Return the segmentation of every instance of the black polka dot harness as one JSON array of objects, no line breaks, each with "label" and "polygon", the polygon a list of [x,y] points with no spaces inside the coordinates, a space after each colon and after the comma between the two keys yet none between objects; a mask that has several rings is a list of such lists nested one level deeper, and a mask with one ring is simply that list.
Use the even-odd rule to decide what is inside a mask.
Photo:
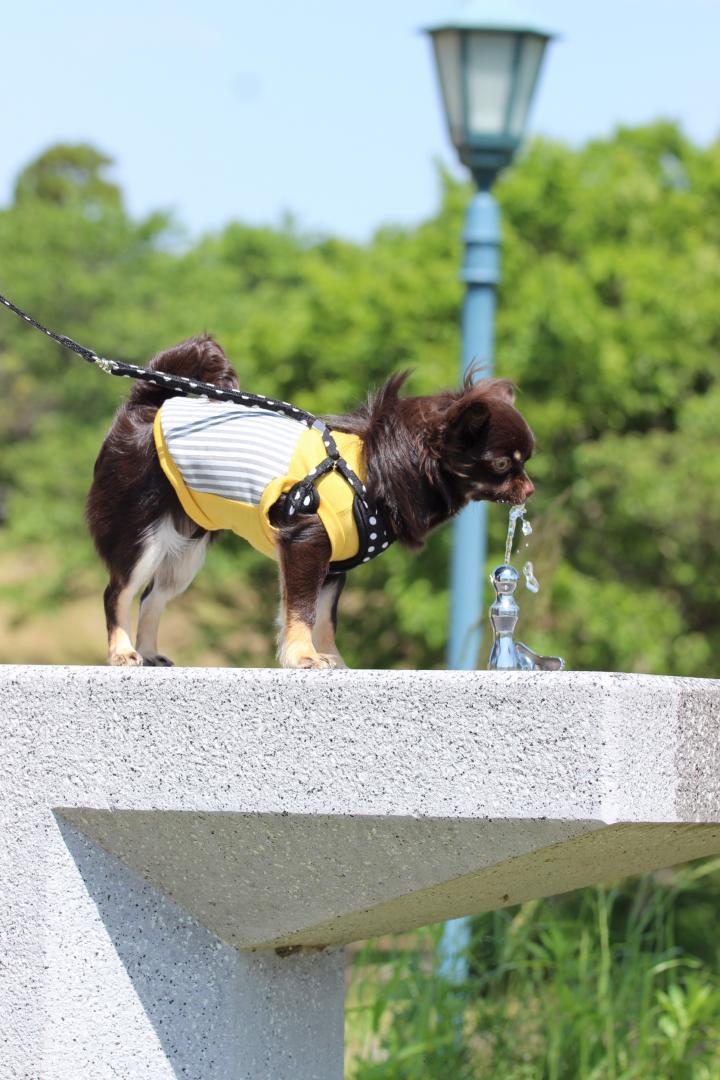
[{"label": "black polka dot harness", "polygon": [[185,377],[148,369],[129,363],[107,359],[67,337],[45,327],[0,294],[0,303],[38,330],[108,374],[147,382],[186,396],[200,396],[215,400],[234,402],[247,407],[259,407],[285,415],[320,432],[326,452],[325,458],[283,496],[282,510],[289,525],[300,516],[316,513],[320,504],[320,495],[315,484],[331,470],[337,471],[353,490],[353,515],[359,539],[358,552],[351,558],[330,563],[328,574],[341,574],[377,557],[396,539],[383,508],[369,503],[365,485],[341,455],[331,431],[324,421],[290,403],[238,390],[226,389]]}]

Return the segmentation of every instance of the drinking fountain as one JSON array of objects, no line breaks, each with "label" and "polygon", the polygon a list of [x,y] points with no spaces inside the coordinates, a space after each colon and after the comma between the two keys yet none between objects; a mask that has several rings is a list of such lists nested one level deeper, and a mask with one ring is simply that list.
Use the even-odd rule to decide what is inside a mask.
[{"label": "drinking fountain", "polygon": [[519,575],[516,569],[508,564],[503,564],[495,569],[490,576],[490,581],[496,595],[490,609],[490,621],[494,636],[493,644],[488,664],[488,669],[503,670],[540,670],[555,671],[564,669],[564,661],[561,657],[539,655],[522,643],[514,641],[513,636],[520,612],[519,606],[514,596],[519,580]]}]

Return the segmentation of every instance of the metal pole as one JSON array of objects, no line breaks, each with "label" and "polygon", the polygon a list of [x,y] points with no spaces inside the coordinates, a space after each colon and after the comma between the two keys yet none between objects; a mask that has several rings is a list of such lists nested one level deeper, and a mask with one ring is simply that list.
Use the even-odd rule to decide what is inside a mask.
[{"label": "metal pole", "polygon": [[[496,201],[487,189],[475,194],[467,210],[464,235],[465,255],[460,278],[467,285],[462,314],[462,375],[475,363],[482,368],[481,374],[490,375],[493,369],[496,293],[499,276],[500,216]],[[486,552],[486,505],[472,502],[458,517],[454,525],[451,577],[451,607],[447,665],[449,669],[470,670],[476,669],[483,628],[483,601]]]},{"label": "metal pole", "polygon": [[[467,284],[462,313],[462,376],[474,364],[480,366],[480,375],[490,375],[493,371],[496,294],[499,277],[500,215],[496,201],[487,189],[475,193],[467,211],[464,234],[465,250],[461,279]],[[472,670],[476,669],[483,628],[483,605],[487,536],[487,517],[485,503],[471,503],[459,515],[454,525],[451,571],[451,605],[447,665],[449,669]],[[471,923],[468,917],[446,922],[439,947],[439,974],[455,985],[467,980],[467,957],[471,936]]]}]

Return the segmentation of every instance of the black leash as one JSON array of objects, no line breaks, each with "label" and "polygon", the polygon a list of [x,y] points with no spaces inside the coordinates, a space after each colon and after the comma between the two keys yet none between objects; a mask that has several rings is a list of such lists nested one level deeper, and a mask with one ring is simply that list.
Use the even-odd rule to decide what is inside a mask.
[{"label": "black leash", "polygon": [[360,497],[364,498],[366,494],[365,486],[341,456],[330,430],[325,422],[289,403],[242,391],[222,388],[183,376],[173,375],[127,363],[101,357],[94,351],[44,326],[0,293],[0,302],[6,307],[32,326],[66,348],[72,350],[88,362],[94,364],[107,374],[140,380],[189,396],[204,396],[218,400],[233,402],[250,407],[259,406],[288,416],[320,431],[327,451],[327,458],[316,467],[314,478],[318,479],[332,469],[338,469]]},{"label": "black leash", "polygon": [[100,358],[94,351],[88,349],[64,335],[60,335],[44,326],[37,321],[31,316],[17,307],[14,303],[0,294],[0,302],[6,307],[28,323],[60,344],[82,356],[86,361],[98,364],[102,370],[109,371],[109,365],[114,362]]},{"label": "black leash", "polygon": [[[320,432],[327,454],[308,476],[291,488],[286,497],[287,515],[316,513],[320,500],[315,484],[324,475],[333,470],[338,471],[352,488],[364,511],[363,515],[371,524],[363,529],[375,528],[376,516],[381,524],[383,546],[369,546],[370,557],[362,556],[359,561],[366,562],[378,554],[395,539],[381,511],[368,505],[366,486],[341,455],[330,429],[324,421],[290,403],[238,390],[227,389],[186,377],[164,373],[124,362],[104,358],[70,338],[46,327],[18,307],[6,297],[0,294],[0,303],[36,329],[110,375],[144,381],[186,396],[199,396],[236,403],[248,407],[260,407],[283,414]],[[353,558],[335,566],[349,569],[357,563]]]}]

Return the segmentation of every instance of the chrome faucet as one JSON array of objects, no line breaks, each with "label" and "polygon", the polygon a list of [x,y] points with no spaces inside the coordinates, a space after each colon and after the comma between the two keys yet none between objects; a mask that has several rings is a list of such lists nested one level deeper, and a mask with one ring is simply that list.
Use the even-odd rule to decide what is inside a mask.
[{"label": "chrome faucet", "polygon": [[559,657],[540,656],[523,644],[513,640],[513,634],[519,617],[519,607],[514,597],[520,575],[511,565],[503,564],[495,569],[489,578],[497,597],[490,608],[490,620],[494,635],[494,640],[488,664],[488,669],[505,670],[560,670],[564,668],[564,660]]}]

